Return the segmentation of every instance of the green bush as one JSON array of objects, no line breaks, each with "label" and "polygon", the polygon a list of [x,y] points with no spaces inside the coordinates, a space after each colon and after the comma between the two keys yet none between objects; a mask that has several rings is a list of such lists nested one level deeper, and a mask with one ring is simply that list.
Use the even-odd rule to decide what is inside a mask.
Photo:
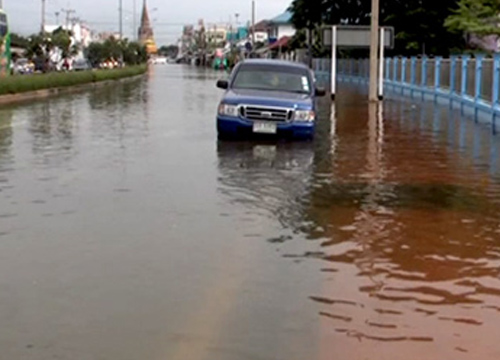
[{"label": "green bush", "polygon": [[39,90],[67,87],[111,80],[116,80],[146,73],[147,65],[139,65],[127,67],[121,69],[103,70],[93,70],[78,72],[54,73],[27,75],[17,75],[8,77],[0,78],[0,95],[13,94]]}]

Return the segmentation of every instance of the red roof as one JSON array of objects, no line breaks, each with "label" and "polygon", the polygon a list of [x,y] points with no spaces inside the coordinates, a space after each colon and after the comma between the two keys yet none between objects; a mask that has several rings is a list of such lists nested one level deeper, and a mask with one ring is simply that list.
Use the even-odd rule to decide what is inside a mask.
[{"label": "red roof", "polygon": [[274,43],[269,46],[268,49],[271,50],[276,49],[282,47],[286,47],[291,39],[291,37],[287,36],[285,36],[281,38]]}]

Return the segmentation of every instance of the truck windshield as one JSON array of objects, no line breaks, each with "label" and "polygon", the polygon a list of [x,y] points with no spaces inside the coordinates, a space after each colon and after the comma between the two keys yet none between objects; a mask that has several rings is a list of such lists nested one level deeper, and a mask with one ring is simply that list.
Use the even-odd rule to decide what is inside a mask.
[{"label": "truck windshield", "polygon": [[306,69],[283,66],[269,65],[255,65],[242,65],[237,72],[232,84],[233,89],[261,90],[289,92],[307,94],[311,94],[311,84],[310,77]]}]

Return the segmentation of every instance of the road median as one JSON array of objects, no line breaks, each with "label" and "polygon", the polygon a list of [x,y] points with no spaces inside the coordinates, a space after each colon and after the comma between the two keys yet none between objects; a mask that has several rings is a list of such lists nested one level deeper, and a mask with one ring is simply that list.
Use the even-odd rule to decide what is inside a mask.
[{"label": "road median", "polygon": [[76,72],[71,72],[40,74],[7,77],[0,79],[0,105],[4,105],[49,97],[61,94],[70,93],[83,90],[96,85],[102,85],[119,80],[135,77],[144,74],[147,70],[147,65],[138,65],[119,69],[103,70],[95,70]]}]

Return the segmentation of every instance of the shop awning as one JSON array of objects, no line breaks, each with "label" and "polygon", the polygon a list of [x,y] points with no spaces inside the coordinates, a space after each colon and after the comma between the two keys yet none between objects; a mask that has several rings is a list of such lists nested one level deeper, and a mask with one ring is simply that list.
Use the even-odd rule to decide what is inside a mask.
[{"label": "shop awning", "polygon": [[273,50],[286,47],[290,41],[291,39],[291,37],[287,36],[283,36],[285,37],[282,37],[278,40],[272,44],[268,47],[268,50]]}]

